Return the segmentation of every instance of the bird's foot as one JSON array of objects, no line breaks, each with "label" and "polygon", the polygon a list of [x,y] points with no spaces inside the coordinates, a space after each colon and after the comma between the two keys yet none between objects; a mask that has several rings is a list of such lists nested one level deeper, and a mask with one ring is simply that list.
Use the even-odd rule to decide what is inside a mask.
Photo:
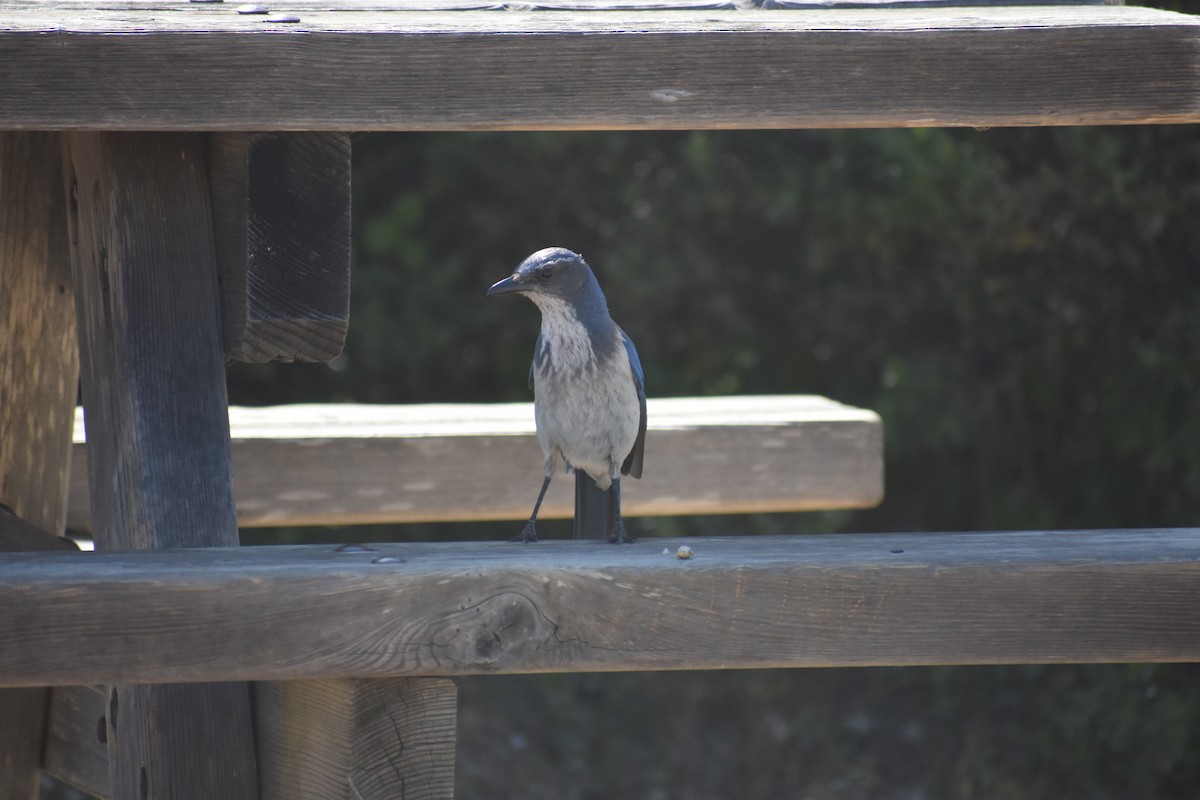
[{"label": "bird's foot", "polygon": [[519,543],[532,543],[538,541],[534,522],[530,521],[526,525],[523,530],[519,535],[509,539],[510,542]]},{"label": "bird's foot", "polygon": [[627,534],[622,522],[618,521],[608,539],[608,542],[612,544],[632,544],[637,542],[637,539]]}]

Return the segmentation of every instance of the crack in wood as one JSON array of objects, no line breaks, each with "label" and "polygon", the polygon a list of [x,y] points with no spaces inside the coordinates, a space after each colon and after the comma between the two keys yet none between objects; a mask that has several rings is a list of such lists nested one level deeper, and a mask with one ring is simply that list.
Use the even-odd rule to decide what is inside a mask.
[{"label": "crack in wood", "polygon": [[[401,734],[400,727],[393,714],[390,708],[385,708],[385,712],[392,725],[396,741],[398,754],[402,756],[405,749],[404,739]],[[399,783],[400,793],[402,799],[405,795],[405,779],[402,770],[390,752],[387,752],[386,757]],[[401,702],[407,705],[402,692],[397,692],[397,695],[401,698]]]}]

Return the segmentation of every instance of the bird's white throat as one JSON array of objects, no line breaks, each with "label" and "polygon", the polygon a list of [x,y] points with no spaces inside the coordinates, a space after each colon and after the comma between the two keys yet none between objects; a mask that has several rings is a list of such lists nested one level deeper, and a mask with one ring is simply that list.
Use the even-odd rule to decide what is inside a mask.
[{"label": "bird's white throat", "polygon": [[542,352],[536,354],[539,370],[550,370],[563,374],[577,374],[595,369],[595,354],[590,334],[578,317],[573,306],[560,298],[545,296],[532,296],[542,315],[541,333],[542,339]]}]

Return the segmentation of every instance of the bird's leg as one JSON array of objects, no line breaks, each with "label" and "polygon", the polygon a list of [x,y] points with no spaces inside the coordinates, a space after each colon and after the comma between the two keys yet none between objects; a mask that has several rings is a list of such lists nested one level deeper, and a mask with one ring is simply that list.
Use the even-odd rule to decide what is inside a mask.
[{"label": "bird's leg", "polygon": [[637,542],[636,538],[627,535],[623,525],[620,509],[620,479],[613,479],[611,492],[613,507],[613,516],[614,520],[612,532],[609,538],[609,542],[615,544],[629,543],[631,544]]},{"label": "bird's leg", "polygon": [[553,476],[547,473],[538,496],[530,518],[523,530],[523,532],[509,541],[515,542],[528,543],[537,541],[536,531],[535,527],[537,515]]}]

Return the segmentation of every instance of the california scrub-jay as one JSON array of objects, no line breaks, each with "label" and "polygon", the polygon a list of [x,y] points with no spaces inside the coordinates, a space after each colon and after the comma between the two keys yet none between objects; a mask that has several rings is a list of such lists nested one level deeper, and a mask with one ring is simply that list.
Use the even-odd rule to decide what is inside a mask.
[{"label": "california scrub-jay", "polygon": [[[610,317],[605,297],[591,269],[579,254],[562,248],[546,248],[527,257],[511,276],[489,287],[488,296],[521,292],[541,310],[541,326],[528,379],[535,394],[534,408],[538,440],[545,457],[545,478],[529,521],[516,541],[536,542],[535,522],[541,503],[560,462],[568,473],[576,472],[577,509],[596,506],[596,493],[601,495],[610,525],[609,542],[633,542],[624,529],[620,513],[620,476],[625,475],[641,478],[646,427],[646,397],[643,371],[634,344]],[[581,522],[577,518],[575,530],[578,537]]]}]

